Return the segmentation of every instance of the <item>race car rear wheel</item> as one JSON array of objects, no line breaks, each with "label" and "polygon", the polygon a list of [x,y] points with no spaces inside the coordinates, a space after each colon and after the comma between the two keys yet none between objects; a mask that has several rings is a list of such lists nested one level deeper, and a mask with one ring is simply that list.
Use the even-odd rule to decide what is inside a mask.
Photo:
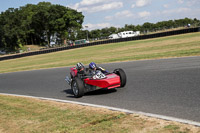
[{"label": "race car rear wheel", "polygon": [[85,88],[83,82],[80,78],[76,77],[75,77],[72,82],[71,87],[72,90],[75,97],[78,98],[83,96],[84,94],[84,90]]},{"label": "race car rear wheel", "polygon": [[117,69],[116,70],[115,68],[114,73],[120,76],[120,79],[121,83],[120,87],[124,87],[126,84],[126,75],[123,69],[119,68]]}]

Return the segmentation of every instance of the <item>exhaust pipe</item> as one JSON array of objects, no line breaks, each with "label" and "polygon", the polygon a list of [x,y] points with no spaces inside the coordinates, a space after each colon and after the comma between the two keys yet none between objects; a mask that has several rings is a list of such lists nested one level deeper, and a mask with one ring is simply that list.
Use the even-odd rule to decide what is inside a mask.
[{"label": "exhaust pipe", "polygon": [[71,79],[67,76],[66,75],[65,81],[70,85],[71,85]]}]

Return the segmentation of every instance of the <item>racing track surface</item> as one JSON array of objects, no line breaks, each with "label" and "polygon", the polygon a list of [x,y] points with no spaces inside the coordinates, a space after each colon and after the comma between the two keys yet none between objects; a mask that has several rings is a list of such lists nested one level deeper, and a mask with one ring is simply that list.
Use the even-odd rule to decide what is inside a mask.
[{"label": "racing track surface", "polygon": [[117,63],[105,64],[99,65],[112,72],[116,68],[123,68],[127,75],[127,85],[123,88],[119,88],[111,90],[100,90],[88,93],[84,97],[76,99],[71,93],[70,87],[64,80],[66,74],[69,74],[69,68],[62,68],[39,70],[1,74],[0,75],[0,93],[7,93],[25,95],[43,97],[83,102],[88,103],[108,106],[126,109],[168,116],[200,122],[200,57],[188,57],[184,58],[179,58],[155,60],[134,61]]}]

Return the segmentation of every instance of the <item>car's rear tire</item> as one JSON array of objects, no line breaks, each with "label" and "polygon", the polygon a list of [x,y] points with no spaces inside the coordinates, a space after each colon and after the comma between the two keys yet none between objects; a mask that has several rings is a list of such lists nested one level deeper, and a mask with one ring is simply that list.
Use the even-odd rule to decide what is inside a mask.
[{"label": "car's rear tire", "polygon": [[83,82],[80,78],[76,77],[75,77],[72,82],[71,87],[72,91],[74,95],[74,97],[78,98],[83,96],[84,94],[85,87],[84,86]]},{"label": "car's rear tire", "polygon": [[114,73],[120,76],[120,79],[121,83],[120,87],[124,87],[126,84],[126,75],[123,69],[119,68],[117,69],[116,70],[115,68]]}]

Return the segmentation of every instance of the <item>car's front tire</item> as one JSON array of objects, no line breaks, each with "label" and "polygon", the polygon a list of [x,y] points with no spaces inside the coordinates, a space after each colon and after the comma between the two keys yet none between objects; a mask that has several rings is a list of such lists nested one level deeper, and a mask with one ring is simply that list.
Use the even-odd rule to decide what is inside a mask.
[{"label": "car's front tire", "polygon": [[75,77],[72,82],[71,87],[73,93],[76,98],[82,97],[84,94],[85,87],[84,86],[83,82],[80,78],[76,77]]},{"label": "car's front tire", "polygon": [[120,87],[124,87],[126,84],[126,75],[123,69],[119,68],[117,69],[116,70],[115,68],[114,73],[120,76],[120,80],[121,84]]}]

